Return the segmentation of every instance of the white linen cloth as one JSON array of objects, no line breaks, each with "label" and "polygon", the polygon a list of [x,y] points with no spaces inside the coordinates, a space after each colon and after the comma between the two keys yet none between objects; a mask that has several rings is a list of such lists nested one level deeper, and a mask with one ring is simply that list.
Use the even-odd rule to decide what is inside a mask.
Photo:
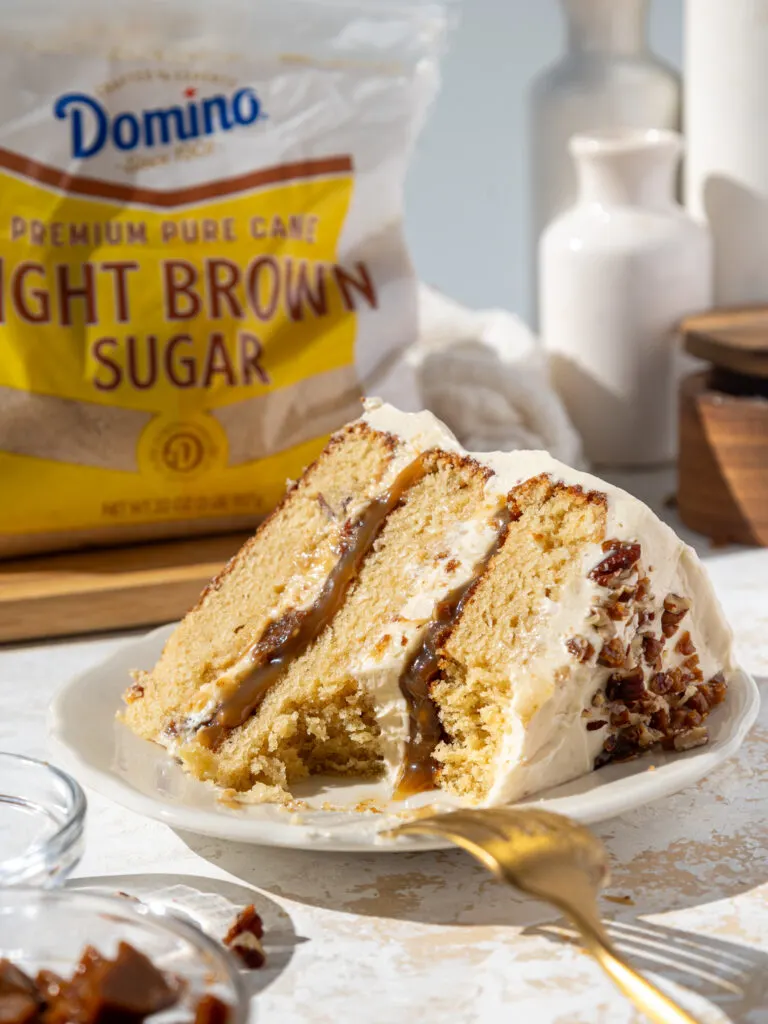
[{"label": "white linen cloth", "polygon": [[421,284],[419,299],[419,340],[406,352],[406,360],[416,375],[423,405],[447,424],[465,448],[475,451],[546,449],[553,457],[580,469],[583,465],[581,442],[549,380],[546,356],[534,335],[518,317],[501,309],[473,311]]}]

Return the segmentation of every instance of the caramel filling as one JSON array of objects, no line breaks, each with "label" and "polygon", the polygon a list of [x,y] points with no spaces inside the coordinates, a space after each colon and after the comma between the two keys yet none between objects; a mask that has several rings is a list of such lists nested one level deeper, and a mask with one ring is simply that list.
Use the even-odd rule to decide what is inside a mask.
[{"label": "caramel filling", "polygon": [[232,694],[220,703],[210,722],[198,731],[197,737],[204,746],[214,749],[222,743],[229,731],[243,725],[258,707],[268,692],[293,661],[303,654],[330,623],[344,602],[349,589],[377,538],[387,518],[400,502],[406,492],[426,477],[432,468],[428,453],[422,453],[399,474],[387,491],[370,503],[358,517],[345,524],[339,544],[339,557],[316,601],[307,609],[289,611],[269,625],[250,653],[255,666],[245,676]]},{"label": "caramel filling", "polygon": [[423,638],[400,677],[400,688],[407,702],[409,714],[409,733],[405,749],[403,764],[392,797],[398,800],[436,788],[437,765],[432,756],[436,747],[444,738],[437,707],[430,696],[430,687],[439,672],[440,648],[460,615],[475,586],[504,542],[511,518],[510,510],[505,506],[494,518],[499,527],[496,540],[484,557],[476,566],[470,579],[456,588],[435,606],[434,613]]}]

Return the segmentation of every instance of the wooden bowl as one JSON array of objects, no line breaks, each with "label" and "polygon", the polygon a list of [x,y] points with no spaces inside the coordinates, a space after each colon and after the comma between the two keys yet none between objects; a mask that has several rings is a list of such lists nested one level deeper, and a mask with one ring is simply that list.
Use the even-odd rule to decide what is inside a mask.
[{"label": "wooden bowl", "polygon": [[714,370],[689,376],[682,384],[680,399],[680,451],[678,489],[678,505],[680,516],[686,525],[720,543],[734,542],[750,545],[768,546],[768,399],[761,394],[765,380],[752,388],[746,380]]}]

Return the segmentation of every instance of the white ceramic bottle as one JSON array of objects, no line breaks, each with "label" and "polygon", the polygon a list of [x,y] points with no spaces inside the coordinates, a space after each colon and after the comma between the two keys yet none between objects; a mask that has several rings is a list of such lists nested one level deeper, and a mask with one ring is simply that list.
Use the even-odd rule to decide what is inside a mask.
[{"label": "white ceramic bottle", "polygon": [[676,132],[626,130],[576,136],[570,143],[578,171],[579,195],[576,205],[552,223],[543,236],[540,249],[540,299],[542,340],[550,355],[552,378],[583,441],[588,460],[601,465],[653,465],[671,461],[676,453],[677,388],[682,367],[676,328],[683,316],[706,309],[711,303],[712,247],[706,227],[690,218],[674,198],[674,188],[683,140]]},{"label": "white ceramic bottle", "polygon": [[560,0],[567,24],[567,50],[560,60],[537,78],[531,87],[529,116],[532,266],[535,262],[540,234],[555,216],[571,205],[576,195],[576,180],[567,142],[577,132],[614,128],[679,128],[680,87],[677,75],[649,52],[646,33],[649,0]]},{"label": "white ceramic bottle", "polygon": [[686,0],[686,198],[692,214],[709,220],[715,245],[715,300],[720,306],[768,302],[768,0]]}]

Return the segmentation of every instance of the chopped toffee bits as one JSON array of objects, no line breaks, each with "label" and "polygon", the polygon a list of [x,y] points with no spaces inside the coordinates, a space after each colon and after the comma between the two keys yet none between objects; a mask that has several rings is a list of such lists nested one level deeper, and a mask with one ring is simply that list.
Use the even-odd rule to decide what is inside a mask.
[{"label": "chopped toffee bits", "polygon": [[247,968],[258,969],[264,965],[266,958],[261,941],[263,937],[263,923],[253,904],[244,908],[238,915],[230,927],[223,940],[224,945],[232,951],[242,962]]},{"label": "chopped toffee bits", "polygon": [[[0,960],[0,1023],[5,1024],[139,1024],[148,1018],[179,1003],[185,989],[179,980],[164,974],[142,953],[130,944],[121,941],[114,959],[106,958],[91,946],[85,949],[71,977],[64,978],[48,970],[41,970],[33,980],[8,960]],[[195,1010],[195,1024],[225,1024],[229,1018],[229,1008],[219,1000],[206,995]]]},{"label": "chopped toffee bits", "polygon": [[209,995],[205,995],[200,1001],[197,1007],[194,1020],[194,1024],[226,1024],[229,1020],[229,1007],[215,996]]}]

